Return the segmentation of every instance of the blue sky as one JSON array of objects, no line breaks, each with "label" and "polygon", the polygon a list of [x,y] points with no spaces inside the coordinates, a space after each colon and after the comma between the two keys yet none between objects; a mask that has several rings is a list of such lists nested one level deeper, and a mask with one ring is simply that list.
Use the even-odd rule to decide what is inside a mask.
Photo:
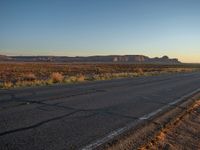
[{"label": "blue sky", "polygon": [[200,0],[0,0],[0,54],[15,55],[58,55],[79,56],[96,55],[119,54],[140,54],[147,55],[151,57],[158,56],[167,55],[171,57],[176,57],[185,62],[200,62]]}]

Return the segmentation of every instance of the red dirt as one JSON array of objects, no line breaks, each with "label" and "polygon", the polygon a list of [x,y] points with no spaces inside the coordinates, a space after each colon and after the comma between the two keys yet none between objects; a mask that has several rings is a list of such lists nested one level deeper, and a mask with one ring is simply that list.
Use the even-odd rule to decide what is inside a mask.
[{"label": "red dirt", "polygon": [[165,128],[158,134],[156,136],[151,142],[145,145],[140,148],[142,150],[148,150],[146,149],[155,150],[180,150],[184,149],[191,150],[199,150],[200,148],[200,100],[199,100],[188,111],[182,116],[178,118],[169,126]]}]

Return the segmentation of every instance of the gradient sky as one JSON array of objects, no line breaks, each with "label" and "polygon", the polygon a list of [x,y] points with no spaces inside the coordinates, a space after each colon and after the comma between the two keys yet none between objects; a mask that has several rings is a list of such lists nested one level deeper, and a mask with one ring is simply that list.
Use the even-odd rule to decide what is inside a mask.
[{"label": "gradient sky", "polygon": [[147,55],[151,57],[158,56],[167,55],[171,57],[178,57],[181,61],[188,62],[200,62],[200,0],[0,0],[0,54],[15,55],[61,55],[76,56],[118,54],[140,54]]}]

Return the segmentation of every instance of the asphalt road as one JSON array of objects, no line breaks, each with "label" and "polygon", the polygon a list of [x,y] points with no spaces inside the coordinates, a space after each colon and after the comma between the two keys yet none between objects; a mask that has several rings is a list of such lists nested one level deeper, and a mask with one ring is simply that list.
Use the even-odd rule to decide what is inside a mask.
[{"label": "asphalt road", "polygon": [[42,87],[21,89],[9,90],[0,90],[0,150],[55,150],[76,149],[80,149],[100,139],[105,137],[110,133],[132,123],[136,123],[142,117],[166,105],[175,101],[185,95],[192,92],[200,87],[200,73],[189,73],[185,74],[178,74],[147,77],[142,77],[131,79],[123,79],[71,85],[60,85],[48,87]]}]

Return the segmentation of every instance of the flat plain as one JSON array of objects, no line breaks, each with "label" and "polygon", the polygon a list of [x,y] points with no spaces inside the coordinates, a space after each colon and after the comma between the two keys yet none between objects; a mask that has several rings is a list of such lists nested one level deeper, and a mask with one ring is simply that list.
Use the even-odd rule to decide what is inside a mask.
[{"label": "flat plain", "polygon": [[23,87],[32,86],[51,85],[57,83],[75,83],[91,81],[102,80],[109,80],[119,78],[129,78],[143,76],[149,76],[169,73],[180,73],[198,71],[200,70],[200,64],[174,64],[169,65],[165,64],[125,64],[121,63],[117,64],[111,63],[48,63],[28,62],[24,63],[20,62],[2,62],[0,65],[0,88],[4,88]]}]

